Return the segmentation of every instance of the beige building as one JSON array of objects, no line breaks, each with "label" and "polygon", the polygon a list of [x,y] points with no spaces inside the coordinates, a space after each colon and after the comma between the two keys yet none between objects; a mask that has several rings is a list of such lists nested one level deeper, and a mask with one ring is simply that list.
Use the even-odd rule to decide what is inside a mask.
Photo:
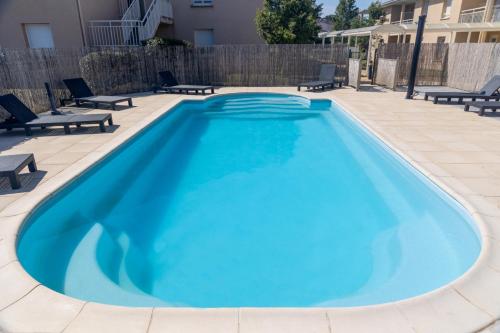
[{"label": "beige building", "polygon": [[260,37],[257,32],[255,21],[256,12],[263,5],[263,0],[172,0],[174,16],[175,16],[174,24],[161,32],[165,35],[192,42],[196,45],[217,44],[255,44],[264,42]]},{"label": "beige building", "polygon": [[263,42],[258,35],[255,24],[255,15],[263,0],[0,0],[0,47],[11,48],[33,48],[54,47],[61,48],[91,46],[129,46],[140,45],[144,40],[157,36],[187,40],[197,45],[228,44],[250,44]]},{"label": "beige building", "polygon": [[324,39],[328,38],[345,41],[362,36],[381,37],[385,43],[410,43],[415,41],[418,17],[423,14],[427,15],[423,39],[424,43],[455,43],[500,42],[500,0],[390,0],[382,4],[385,11],[382,25],[365,28],[331,32],[319,35]]}]

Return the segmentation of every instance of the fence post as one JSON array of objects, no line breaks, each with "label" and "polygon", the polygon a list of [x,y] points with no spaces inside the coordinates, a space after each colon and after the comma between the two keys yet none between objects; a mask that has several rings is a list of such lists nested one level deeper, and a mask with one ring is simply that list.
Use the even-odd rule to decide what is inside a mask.
[{"label": "fence post", "polygon": [[419,18],[414,49],[413,53],[410,73],[408,81],[408,86],[407,90],[406,99],[412,99],[416,77],[417,70],[420,51],[422,40],[425,25],[426,15],[420,15]]}]

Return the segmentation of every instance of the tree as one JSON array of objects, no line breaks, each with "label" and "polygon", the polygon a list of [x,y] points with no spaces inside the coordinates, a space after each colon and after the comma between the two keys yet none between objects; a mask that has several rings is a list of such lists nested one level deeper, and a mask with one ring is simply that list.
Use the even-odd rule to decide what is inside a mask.
[{"label": "tree", "polygon": [[358,17],[359,10],[356,4],[355,0],[340,0],[336,8],[335,14],[333,16],[333,22],[332,20],[334,30],[338,31],[339,30],[346,30],[351,28],[351,22]]},{"label": "tree", "polygon": [[385,16],[385,14],[380,2],[381,1],[375,0],[377,1],[372,2],[368,8],[368,12],[369,18],[368,18],[370,25],[372,25]]},{"label": "tree", "polygon": [[257,29],[260,35],[267,43],[272,44],[310,43],[315,41],[320,30],[317,20],[319,19],[322,9],[322,5],[316,4],[316,0],[264,0],[263,8],[257,12],[256,19]]}]

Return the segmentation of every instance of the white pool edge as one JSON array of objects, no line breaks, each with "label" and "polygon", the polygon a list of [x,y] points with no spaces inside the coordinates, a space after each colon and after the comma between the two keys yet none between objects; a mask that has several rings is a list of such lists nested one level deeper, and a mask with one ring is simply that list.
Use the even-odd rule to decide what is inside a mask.
[{"label": "white pool edge", "polygon": [[[463,327],[465,332],[476,331],[494,322],[500,315],[500,301],[489,301],[485,299],[494,295],[500,296],[500,259],[495,257],[495,253],[500,253],[500,232],[491,224],[497,217],[490,219],[484,213],[468,202],[466,198],[433,175],[356,116],[347,106],[336,100],[334,102],[360,125],[461,204],[471,214],[481,234],[481,252],[475,264],[460,277],[446,285],[424,294],[407,299],[384,304],[344,308],[278,308],[200,309],[164,308],[133,308],[96,304],[75,299],[43,287],[30,276],[19,264],[16,253],[17,239],[8,253],[12,256],[12,261],[0,268],[1,295],[7,285],[20,285],[23,290],[17,293],[22,296],[0,311],[0,332],[3,324],[2,315],[7,310],[19,306],[21,311],[32,305],[19,301],[28,299],[35,292],[43,295],[33,295],[38,306],[50,305],[56,298],[58,306],[69,308],[80,308],[76,315],[68,321],[70,315],[62,312],[59,319],[56,312],[46,320],[68,322],[65,327],[88,312],[105,312],[112,313],[108,320],[118,320],[123,317],[130,318],[140,318],[145,312],[150,314],[147,328],[155,317],[160,323],[163,315],[168,318],[191,313],[194,320],[200,316],[206,319],[209,327],[213,318],[206,313],[223,313],[232,318],[237,315],[238,328],[241,320],[277,321],[281,326],[283,320],[294,325],[304,324],[322,327],[326,324],[330,331],[343,332],[344,321],[351,322],[355,320],[359,324],[352,324],[352,330],[346,329],[345,332],[356,331],[357,326],[376,322],[378,328],[397,328],[397,332],[416,331],[423,321],[434,320],[438,328],[444,321],[453,320],[468,323]],[[193,96],[183,96],[160,107],[149,116],[95,151],[89,154],[12,204],[0,212],[0,217],[15,225],[16,235],[31,213],[48,199],[83,173],[137,135],[152,123],[184,100],[193,100]],[[305,93],[289,94],[314,99]],[[44,320],[34,312],[34,322]],[[203,100],[211,97],[205,96],[195,100]],[[19,329],[25,328],[21,322]],[[498,283],[499,287],[491,288]]]}]

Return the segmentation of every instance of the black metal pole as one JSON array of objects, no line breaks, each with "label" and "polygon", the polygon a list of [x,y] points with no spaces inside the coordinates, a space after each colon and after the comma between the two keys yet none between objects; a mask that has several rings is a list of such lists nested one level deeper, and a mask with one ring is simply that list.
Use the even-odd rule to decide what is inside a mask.
[{"label": "black metal pole", "polygon": [[52,114],[56,115],[57,114],[63,114],[57,110],[56,101],[55,103],[54,97],[51,90],[50,86],[48,82],[45,82],[44,84],[46,89],[48,98],[50,103]]},{"label": "black metal pole", "polygon": [[415,44],[413,53],[410,74],[408,80],[408,86],[407,90],[406,99],[411,99],[414,93],[414,89],[416,78],[418,64],[418,60],[420,52],[423,34],[425,25],[426,15],[419,16],[417,29],[416,36]]}]

